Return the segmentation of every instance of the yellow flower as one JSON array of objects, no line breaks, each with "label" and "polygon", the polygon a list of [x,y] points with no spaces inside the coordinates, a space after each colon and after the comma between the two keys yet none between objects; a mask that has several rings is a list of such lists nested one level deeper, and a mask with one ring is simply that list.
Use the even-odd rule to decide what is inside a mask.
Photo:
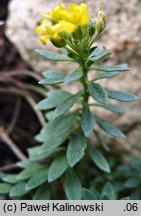
[{"label": "yellow flower", "polygon": [[76,26],[83,26],[87,24],[89,20],[88,8],[86,4],[82,3],[81,3],[79,7],[77,4],[73,3],[72,3],[70,7],[69,7],[65,10],[60,11],[60,21],[66,21],[66,22],[74,24]]},{"label": "yellow flower", "polygon": [[61,17],[60,18],[60,14],[64,9],[64,4],[62,3],[61,5],[57,6],[53,9],[52,10],[50,13],[50,19],[55,22],[57,23],[60,19]]},{"label": "yellow flower", "polygon": [[61,25],[59,23],[55,25],[51,25],[51,23],[47,20],[45,19],[41,21],[41,25],[36,28],[36,32],[41,35],[39,38],[39,40],[43,43],[41,44],[46,45],[46,42],[49,40],[59,40],[61,39],[59,35],[59,33],[61,30]]},{"label": "yellow flower", "polygon": [[56,23],[60,20],[60,12],[64,10],[64,5],[62,2],[62,4],[57,6],[51,10],[50,15],[44,13],[40,13],[41,15],[45,17],[50,19]]},{"label": "yellow flower", "polygon": [[48,19],[44,19],[42,20],[40,25],[36,28],[36,32],[41,35],[39,39],[44,45],[45,45],[48,40],[58,41],[62,39],[60,35],[61,32],[65,32],[72,33],[76,31],[79,25],[80,26],[84,26],[89,22],[89,18],[88,9],[87,5],[83,3],[79,5],[72,3],[68,8],[64,9],[64,4],[59,5],[52,9],[49,15],[47,14],[41,13],[41,15],[46,17]]}]

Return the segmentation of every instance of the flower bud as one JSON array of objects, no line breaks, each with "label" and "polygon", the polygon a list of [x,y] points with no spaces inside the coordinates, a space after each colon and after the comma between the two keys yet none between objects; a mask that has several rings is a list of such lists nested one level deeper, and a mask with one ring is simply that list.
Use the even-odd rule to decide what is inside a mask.
[{"label": "flower bud", "polygon": [[106,23],[104,14],[101,9],[98,14],[98,17],[96,23],[96,28],[99,33],[100,33],[105,29]]}]

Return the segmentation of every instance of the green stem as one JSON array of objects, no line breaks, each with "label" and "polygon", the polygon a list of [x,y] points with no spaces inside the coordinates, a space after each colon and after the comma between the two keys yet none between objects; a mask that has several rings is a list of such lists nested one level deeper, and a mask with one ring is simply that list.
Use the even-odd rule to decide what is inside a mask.
[{"label": "green stem", "polygon": [[85,65],[85,61],[83,59],[82,64],[83,75],[81,79],[82,80],[80,80],[84,90],[83,96],[83,100],[82,104],[83,102],[83,107],[88,105],[89,93],[88,95],[87,88],[87,79],[88,81],[87,74],[88,70]]}]

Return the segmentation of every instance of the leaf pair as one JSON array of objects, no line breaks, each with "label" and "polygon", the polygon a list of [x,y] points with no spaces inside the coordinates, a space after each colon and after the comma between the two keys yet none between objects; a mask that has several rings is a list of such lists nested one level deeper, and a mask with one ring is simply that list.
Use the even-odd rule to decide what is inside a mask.
[{"label": "leaf pair", "polygon": [[115,100],[127,102],[131,102],[137,100],[138,97],[137,97],[132,94],[125,92],[118,91],[114,90],[107,90],[105,89],[100,85],[96,83],[90,82],[88,82],[88,91],[93,98],[99,103],[104,104],[102,105],[106,105],[108,101],[108,98],[114,99]]},{"label": "leaf pair", "polygon": [[107,51],[105,47],[101,46],[102,47],[98,46],[100,47],[94,47],[90,49],[93,50],[90,55],[88,59],[89,61],[96,62],[111,54],[111,51]]},{"label": "leaf pair", "polygon": [[47,98],[40,101],[35,107],[36,109],[43,110],[51,109],[56,107],[66,99],[70,97],[71,95],[72,94],[68,92],[63,90],[53,90],[48,93],[48,97]]},{"label": "leaf pair", "polygon": [[68,84],[78,80],[82,77],[83,73],[82,69],[80,68],[82,67],[79,68],[73,72],[67,75],[63,72],[59,71],[45,71],[43,74],[43,75],[46,79],[39,81],[39,84],[46,85],[59,84],[65,82],[63,83]]}]

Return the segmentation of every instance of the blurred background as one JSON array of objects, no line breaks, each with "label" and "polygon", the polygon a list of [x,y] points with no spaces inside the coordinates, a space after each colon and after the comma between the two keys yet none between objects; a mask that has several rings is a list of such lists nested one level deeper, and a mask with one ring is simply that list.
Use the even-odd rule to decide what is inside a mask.
[{"label": "blurred background", "polygon": [[[34,137],[45,123],[43,113],[34,109],[35,104],[46,96],[46,91],[53,87],[47,89],[38,85],[38,81],[42,79],[41,72],[53,68],[58,68],[66,72],[73,70],[73,65],[69,64],[55,63],[51,63],[46,61],[37,55],[33,50],[43,46],[39,43],[38,38],[35,32],[35,28],[41,19],[39,12],[43,12],[48,13],[53,7],[62,2],[59,0],[54,1],[44,0],[0,0],[0,20],[4,21],[4,25],[0,25],[0,171],[9,171],[15,169],[15,162],[27,158],[27,148],[34,146],[38,144],[34,139]],[[121,140],[105,136],[105,139],[111,147],[114,155],[124,160],[128,159],[128,155],[135,155],[141,157],[141,102],[140,98],[141,94],[141,16],[141,0],[100,0],[102,1],[93,0],[85,1],[88,5],[91,18],[95,22],[99,8],[99,4],[102,3],[107,22],[107,28],[96,43],[103,45],[112,50],[113,54],[104,60],[101,64],[118,64],[125,63],[129,64],[130,71],[124,74],[112,79],[100,81],[106,88],[113,88],[118,90],[128,91],[140,97],[137,102],[120,104],[127,109],[127,113],[121,116],[110,114],[106,111],[100,110],[103,115],[118,126],[127,136],[126,140]],[[56,50],[49,42],[45,48],[49,50]],[[75,86],[69,86],[68,90],[75,91]],[[64,3],[68,4],[72,1],[65,0]],[[82,1],[77,0],[72,2],[81,3]]]}]

